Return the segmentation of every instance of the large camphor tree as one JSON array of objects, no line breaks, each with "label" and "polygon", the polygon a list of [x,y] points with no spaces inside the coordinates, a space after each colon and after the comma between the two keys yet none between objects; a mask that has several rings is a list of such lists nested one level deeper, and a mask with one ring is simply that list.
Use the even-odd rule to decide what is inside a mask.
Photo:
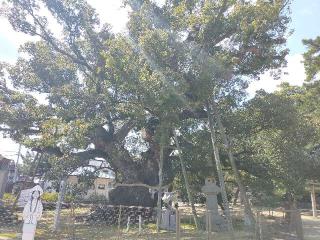
[{"label": "large camphor tree", "polygon": [[[21,54],[16,63],[12,65],[5,64],[1,65],[4,74],[0,86],[0,122],[3,126],[1,130],[15,140],[39,152],[49,154],[54,158],[50,163],[62,166],[69,166],[68,171],[87,164],[89,159],[101,157],[106,159],[117,176],[117,181],[127,183],[143,183],[154,186],[159,183],[158,175],[160,156],[160,142],[163,126],[169,126],[167,138],[172,137],[172,130],[177,129],[189,119],[196,121],[208,117],[206,103],[210,100],[216,101],[219,112],[230,111],[242,101],[249,77],[255,77],[268,69],[276,69],[284,64],[287,51],[284,47],[288,20],[288,1],[236,1],[230,0],[208,1],[167,1],[161,6],[152,1],[123,1],[132,8],[128,24],[129,35],[113,35],[108,25],[100,23],[97,15],[92,7],[84,0],[69,1],[47,0],[8,0],[4,13],[15,30],[36,37],[36,41],[24,44],[20,49]],[[173,178],[172,165],[178,159],[172,154],[172,148],[166,147],[163,153],[164,161],[164,182],[170,183]],[[50,30],[47,16],[41,13],[44,8],[56,19],[62,30],[60,35],[56,35]],[[41,94],[46,97],[46,101],[39,102],[35,96]],[[172,141],[166,140],[166,144],[170,145]]]}]

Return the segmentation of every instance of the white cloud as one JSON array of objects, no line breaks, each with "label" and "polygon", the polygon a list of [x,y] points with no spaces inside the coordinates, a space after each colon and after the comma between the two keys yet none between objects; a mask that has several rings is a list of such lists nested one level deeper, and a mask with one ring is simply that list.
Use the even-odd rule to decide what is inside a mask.
[{"label": "white cloud", "polygon": [[[17,143],[12,140],[8,138],[6,138],[0,137],[0,154],[5,157],[9,159],[16,160],[17,158],[19,146]],[[26,151],[26,149],[22,147],[21,154],[24,154]]]},{"label": "white cloud", "polygon": [[[129,9],[122,7],[122,0],[88,0],[89,4],[91,4],[96,10],[101,20],[101,23],[109,23],[112,27],[113,33],[122,32],[125,30],[128,19],[128,15]],[[10,54],[3,50],[0,53],[0,60],[12,63],[15,62],[18,55],[17,53],[20,46],[28,41],[34,41],[40,38],[27,35],[23,33],[14,31],[6,18],[0,16],[0,34],[1,44],[6,46],[2,46],[1,50],[5,47],[11,50]],[[50,29],[58,38],[61,34],[62,28],[53,17],[48,10],[42,8],[41,13],[48,18],[49,26]]]},{"label": "white cloud", "polygon": [[276,90],[281,83],[286,82],[290,83],[292,85],[296,85],[301,86],[303,83],[306,77],[304,66],[302,62],[304,57],[300,54],[296,54],[294,55],[289,55],[287,59],[288,61],[287,67],[284,68],[280,78],[279,80],[275,80],[271,75],[270,77],[270,72],[267,72],[261,75],[259,81],[255,81],[251,83],[248,89],[249,97],[253,97],[256,91],[262,89],[263,89],[268,92],[272,92]]},{"label": "white cloud", "polygon": [[125,30],[128,19],[129,8],[128,7],[124,8],[121,0],[104,0],[106,1],[98,0],[88,0],[88,3],[94,8],[95,8],[100,17],[101,23],[107,23],[111,25],[114,32],[122,32]]},{"label": "white cloud", "polygon": [[[0,22],[1,26],[0,29],[0,33],[2,49],[3,49],[0,53],[0,61],[4,61],[12,63],[15,62],[16,58],[17,58],[18,54],[17,54],[19,46],[28,41],[32,41],[36,39],[35,37],[29,36],[23,33],[19,32],[15,32],[12,28],[8,20],[3,17],[0,17]],[[5,51],[4,50],[5,47],[9,52]]]},{"label": "white cloud", "polygon": [[36,37],[33,37],[20,32],[15,32],[12,28],[8,20],[3,17],[0,17],[1,28],[0,29],[0,35],[2,35],[6,37],[9,41],[17,47],[29,40],[31,41],[36,39]]}]

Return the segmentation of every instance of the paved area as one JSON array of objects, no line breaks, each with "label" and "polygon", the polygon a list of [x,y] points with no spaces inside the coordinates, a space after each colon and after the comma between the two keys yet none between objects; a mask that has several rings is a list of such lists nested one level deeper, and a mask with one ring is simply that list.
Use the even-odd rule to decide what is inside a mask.
[{"label": "paved area", "polygon": [[320,217],[316,218],[316,219],[310,216],[304,216],[302,217],[303,221],[303,225],[304,229],[305,240],[320,240]]}]

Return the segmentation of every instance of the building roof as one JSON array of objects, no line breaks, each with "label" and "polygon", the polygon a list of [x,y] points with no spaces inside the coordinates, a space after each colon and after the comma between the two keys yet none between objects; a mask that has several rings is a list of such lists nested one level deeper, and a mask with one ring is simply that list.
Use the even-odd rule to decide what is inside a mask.
[{"label": "building roof", "polygon": [[86,172],[95,172],[96,170],[98,178],[103,178],[112,179],[116,178],[114,176],[113,170],[112,172],[109,168],[108,170],[108,163],[104,160],[90,160],[88,166],[78,168],[70,175],[73,176],[78,176]]}]

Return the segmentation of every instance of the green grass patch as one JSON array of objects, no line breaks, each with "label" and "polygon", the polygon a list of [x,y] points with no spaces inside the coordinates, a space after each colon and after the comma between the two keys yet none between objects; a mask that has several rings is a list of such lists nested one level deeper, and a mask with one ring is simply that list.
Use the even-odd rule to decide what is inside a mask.
[{"label": "green grass patch", "polygon": [[15,233],[0,233],[0,237],[5,238],[12,238],[13,239],[17,237],[17,234]]}]

